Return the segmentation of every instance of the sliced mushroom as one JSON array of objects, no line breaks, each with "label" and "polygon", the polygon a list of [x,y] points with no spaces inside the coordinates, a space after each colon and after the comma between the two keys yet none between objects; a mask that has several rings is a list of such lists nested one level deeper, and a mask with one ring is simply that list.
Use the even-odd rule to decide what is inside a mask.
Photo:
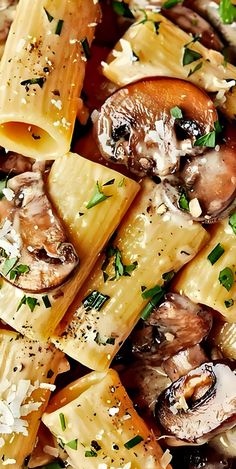
[{"label": "sliced mushroom", "polygon": [[200,35],[199,41],[208,48],[220,51],[222,50],[224,46],[221,40],[218,35],[207,21],[203,18],[197,13],[190,9],[182,5],[176,5],[171,8],[167,9],[162,9],[163,15],[176,24],[182,29],[188,33],[195,35]]},{"label": "sliced mushroom", "polygon": [[142,329],[135,331],[131,337],[133,344],[133,351],[137,357],[143,358],[153,364],[158,364],[163,360],[175,355],[180,351],[193,346],[199,343],[209,334],[212,324],[212,314],[206,309],[202,309],[200,306],[193,303],[185,297],[174,293],[168,293],[165,298],[164,302],[157,308],[153,312],[144,325]]},{"label": "sliced mushroom", "polygon": [[5,173],[9,173],[10,172],[15,174],[19,174],[24,172],[31,171],[34,160],[29,158],[27,158],[22,155],[16,153],[10,152],[6,153],[3,148],[0,148],[0,171]]},{"label": "sliced mushroom", "polygon": [[173,468],[176,469],[231,469],[235,468],[235,461],[226,457],[218,452],[209,447],[209,445],[205,445],[197,446],[186,446],[179,448],[171,448],[172,459],[171,463]]},{"label": "sliced mushroom", "polygon": [[[5,197],[0,202],[0,218],[2,226],[0,230],[1,264],[1,274],[9,281],[18,287],[28,291],[41,292],[62,284],[78,263],[78,258],[73,246],[69,243],[64,229],[56,214],[46,194],[44,183],[41,172],[27,172],[12,178],[8,182],[8,186],[4,193]],[[22,273],[20,266],[24,266]]]},{"label": "sliced mushroom", "polygon": [[185,215],[187,212],[190,218],[207,223],[217,222],[220,219],[225,218],[234,207],[236,203],[236,144],[235,137],[231,135],[236,129],[231,129],[225,136],[226,142],[212,150],[197,158],[187,160],[186,164],[184,164],[177,178],[168,178],[163,181],[163,195],[164,201],[169,209],[174,210],[181,209],[180,200],[181,195],[184,191],[187,201],[190,202],[188,211],[184,206]]},{"label": "sliced mushroom", "polygon": [[236,419],[236,375],[227,365],[218,363],[206,363],[198,368],[190,372],[176,381],[160,395],[155,408],[155,414],[167,435],[174,437],[168,439],[168,444],[172,445],[189,443],[196,444],[202,444],[206,442],[215,435],[223,431],[224,428],[231,428],[235,425]]},{"label": "sliced mushroom", "polygon": [[[125,164],[130,170],[140,175],[144,174],[164,176],[178,170],[181,157],[187,155],[195,156],[203,152],[204,148],[198,146],[194,147],[194,143],[198,137],[207,133],[214,128],[214,123],[217,119],[217,114],[213,103],[205,93],[194,85],[186,81],[172,78],[160,78],[145,79],[127,86],[119,90],[106,100],[95,120],[94,132],[102,155],[113,162]],[[173,109],[177,107],[180,111],[178,117],[173,117]]]},{"label": "sliced mushroom", "polygon": [[163,361],[163,368],[171,380],[174,381],[185,375],[190,371],[198,367],[202,364],[209,360],[208,359],[204,351],[200,345],[197,344],[192,347],[190,347],[185,350],[180,351],[179,353],[173,356],[168,359]]},{"label": "sliced mushroom", "polygon": [[[10,28],[10,26],[14,18],[16,7],[18,0],[4,0],[0,2],[0,44],[5,42]],[[0,48],[0,53],[1,51],[1,46]]]}]

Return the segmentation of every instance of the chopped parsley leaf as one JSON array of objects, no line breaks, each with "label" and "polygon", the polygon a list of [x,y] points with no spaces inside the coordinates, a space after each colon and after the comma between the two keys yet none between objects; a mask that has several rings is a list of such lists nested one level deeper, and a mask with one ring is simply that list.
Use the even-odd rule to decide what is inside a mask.
[{"label": "chopped parsley leaf", "polygon": [[231,227],[235,235],[236,233],[236,212],[234,213],[231,215],[230,214],[229,220],[229,224]]},{"label": "chopped parsley leaf", "polygon": [[93,450],[91,450],[87,451],[89,450],[85,451],[85,457],[97,457],[97,453]]},{"label": "chopped parsley leaf", "polygon": [[187,195],[184,189],[182,189],[180,195],[179,200],[178,202],[179,206],[182,210],[189,211],[189,201],[187,197]]},{"label": "chopped parsley leaf", "polygon": [[52,22],[54,18],[46,9],[44,6],[44,10],[47,16],[49,22]]},{"label": "chopped parsley leaf", "polygon": [[220,1],[219,12],[220,16],[223,23],[228,24],[232,24],[236,19],[236,7],[232,4],[231,0],[222,0]]},{"label": "chopped parsley leaf", "polygon": [[228,299],[230,300],[225,300],[225,302],[224,303],[226,308],[229,308],[233,306],[234,304],[234,300],[232,299]]},{"label": "chopped parsley leaf", "polygon": [[93,309],[100,311],[103,306],[110,298],[110,296],[102,294],[102,293],[96,290],[94,290],[87,296],[82,300],[82,303],[86,311],[90,311]]},{"label": "chopped parsley leaf", "polygon": [[77,450],[78,444],[78,439],[75,439],[71,441],[67,443],[66,442],[66,446],[67,446],[72,449],[75,450]]},{"label": "chopped parsley leaf", "polygon": [[19,264],[21,265],[16,266],[12,271],[11,269],[10,276],[10,280],[14,280],[21,275],[25,273],[27,273],[31,270],[30,269],[28,265]]},{"label": "chopped parsley leaf", "polygon": [[185,66],[190,64],[193,62],[202,58],[202,56],[200,53],[185,46],[184,45],[184,49],[183,62],[182,61],[183,66]]},{"label": "chopped parsley leaf", "polygon": [[175,118],[176,119],[182,118],[183,117],[182,110],[177,106],[176,106],[172,108],[171,107],[170,112],[171,116]]},{"label": "chopped parsley leaf", "polygon": [[209,254],[207,257],[207,258],[211,263],[213,266],[217,261],[221,256],[222,256],[225,251],[223,247],[222,247],[220,243],[219,242]]},{"label": "chopped parsley leaf", "polygon": [[18,259],[16,258],[9,258],[11,259],[6,259],[1,269],[1,271],[2,275],[7,276],[11,270],[12,270],[16,263]]},{"label": "chopped parsley leaf", "polygon": [[214,130],[213,130],[207,134],[204,135],[200,137],[194,142],[194,146],[205,146],[210,148],[214,148],[216,145],[216,138],[218,134],[222,131],[221,125],[220,125],[219,121],[215,121],[214,126]]},{"label": "chopped parsley leaf", "polygon": [[124,445],[126,449],[131,449],[137,445],[145,439],[140,435],[136,435],[135,437],[125,443]]},{"label": "chopped parsley leaf", "polygon": [[220,270],[219,276],[218,278],[221,285],[228,291],[230,291],[231,287],[233,286],[234,280],[234,275],[232,269],[228,267],[225,267],[221,272]]},{"label": "chopped parsley leaf", "polygon": [[126,18],[134,19],[134,16],[127,3],[123,1],[119,1],[113,0],[112,5],[114,12],[120,16],[122,16]]},{"label": "chopped parsley leaf", "polygon": [[29,297],[28,297],[25,295],[24,295],[21,300],[17,308],[17,310],[18,312],[22,305],[27,305],[29,308],[32,313],[37,305],[39,306],[40,304],[37,298]]},{"label": "chopped parsley leaf", "polygon": [[62,431],[65,431],[66,430],[66,426],[65,417],[63,413],[59,413],[59,417]]},{"label": "chopped parsley leaf", "polygon": [[97,181],[95,190],[92,197],[85,208],[90,209],[104,201],[113,196],[104,194],[98,181]]}]

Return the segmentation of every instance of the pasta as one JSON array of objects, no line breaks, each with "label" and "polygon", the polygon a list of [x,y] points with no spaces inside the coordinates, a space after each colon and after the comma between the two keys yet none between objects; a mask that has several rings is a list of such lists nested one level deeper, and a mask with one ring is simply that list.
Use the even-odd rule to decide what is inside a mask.
[{"label": "pasta", "polygon": [[[196,257],[181,273],[175,284],[176,290],[186,295],[193,301],[198,303],[202,303],[214,309],[223,315],[227,322],[234,323],[236,319],[234,302],[235,298],[234,268],[235,244],[235,235],[229,223],[229,217],[227,219],[213,227],[211,231],[211,237],[209,242]],[[220,257],[213,265],[209,259],[209,255],[218,244],[225,250]],[[202,276],[204,272],[204,279]]]},{"label": "pasta", "polygon": [[[136,412],[129,398],[120,382],[118,374],[112,369],[105,373],[92,373],[73,383],[67,388],[61,391],[51,403],[43,417],[43,421],[63,444],[73,467],[77,469],[90,469],[93,463],[91,458],[96,458],[96,467],[103,469],[110,467],[122,467],[126,469],[133,467],[137,469],[161,469],[162,450]],[[166,468],[171,469],[167,463]]]},{"label": "pasta", "polygon": [[0,137],[1,145],[8,149],[36,159],[54,159],[65,154],[69,151],[76,115],[82,105],[82,101],[79,97],[82,87],[85,72],[86,52],[93,38],[94,32],[94,26],[99,19],[99,7],[91,0],[84,1],[54,0],[41,0],[33,3],[29,0],[20,0],[16,16],[9,35],[0,67]]},{"label": "pasta", "polygon": [[[119,173],[84,159],[75,154],[70,154],[56,160],[51,170],[48,182],[48,188],[51,199],[62,218],[78,253],[80,260],[80,264],[71,278],[62,286],[44,293],[29,294],[17,288],[4,279],[1,279],[0,300],[0,318],[20,332],[33,339],[48,340],[70,305],[79,289],[92,268],[100,251],[119,223],[139,189],[138,184],[127,177],[120,188],[119,182],[124,180]],[[102,203],[95,205],[90,209],[86,208],[95,191],[97,182],[102,185],[110,181],[114,183],[104,187],[104,192],[110,197]],[[22,304],[22,299],[26,296],[32,299],[30,306],[28,301]]]},{"label": "pasta", "polygon": [[54,382],[63,364],[63,354],[58,351],[54,348],[35,342],[33,342],[16,333],[5,330],[0,330],[0,383],[1,415],[0,430],[1,434],[0,445],[0,451],[1,467],[9,465],[14,469],[20,468],[26,458],[31,452],[34,446],[41,416],[47,404],[51,391],[55,389]]},{"label": "pasta", "polygon": [[[225,93],[230,90],[235,83],[236,73],[235,67],[228,63],[224,63],[224,57],[220,53],[206,48],[198,42],[193,41],[192,37],[175,26],[168,20],[159,13],[149,12],[144,13],[139,11],[139,17],[136,23],[129,28],[108,58],[108,63],[103,63],[103,73],[110,80],[120,86],[148,76],[164,76],[182,78],[190,81],[205,89],[207,91],[220,91]],[[183,54],[186,45],[199,54],[197,62],[183,65]],[[228,106],[222,102],[224,113],[228,113]],[[229,95],[229,100],[233,105],[234,99]],[[233,110],[229,112],[231,117],[233,114]],[[175,39],[174,44],[172,40],[174,34]]]},{"label": "pasta", "polygon": [[[108,367],[113,358],[139,318],[142,310],[149,301],[142,296],[142,287],[148,290],[164,283],[165,274],[176,271],[198,252],[208,238],[206,231],[197,224],[191,224],[187,221],[179,225],[180,218],[163,213],[163,206],[159,200],[160,192],[159,186],[149,180],[146,180],[135,204],[129,211],[112,244],[115,253],[109,255],[109,248],[106,255],[99,260],[92,273],[80,292],[75,304],[71,308],[72,318],[66,330],[61,336],[54,338],[54,343],[65,352],[88,367],[97,370],[102,370]],[[118,268],[113,269],[114,255],[116,264],[121,261],[127,270],[119,273]],[[59,327],[63,332],[64,321]],[[100,300],[96,304],[96,294]],[[94,295],[94,301],[90,302]]]}]

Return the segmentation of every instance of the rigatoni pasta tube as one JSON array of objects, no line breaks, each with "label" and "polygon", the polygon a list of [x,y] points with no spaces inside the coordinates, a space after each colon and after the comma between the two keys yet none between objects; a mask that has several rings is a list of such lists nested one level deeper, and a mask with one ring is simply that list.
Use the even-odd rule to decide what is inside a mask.
[{"label": "rigatoni pasta tube", "polygon": [[[94,372],[76,381],[64,389],[55,396],[43,417],[43,421],[53,434],[65,444],[65,450],[69,455],[69,459],[74,469],[91,469],[95,463],[97,468],[124,467],[138,469],[161,469],[162,450],[142,419],[138,415],[134,409],[133,405],[120,381],[118,374],[113,369],[105,373],[98,373]],[[165,469],[171,469],[168,463]]]},{"label": "rigatoni pasta tube", "polygon": [[65,154],[69,151],[76,115],[81,104],[80,93],[82,89],[88,50],[94,34],[94,26],[99,18],[99,6],[92,0],[38,0],[34,2],[30,0],[20,0],[15,19],[8,37],[0,67],[0,145],[8,149],[36,159],[54,159]]},{"label": "rigatoni pasta tube", "polygon": [[[112,359],[138,320],[141,312],[149,300],[142,297],[142,290],[151,288],[164,283],[163,275],[170,271],[177,271],[196,254],[208,239],[206,231],[197,223],[190,223],[182,217],[163,212],[163,205],[159,199],[160,195],[160,187],[147,178],[143,184],[142,189],[129,211],[120,228],[112,244],[107,250],[106,255],[101,257],[84,285],[65,319],[61,324],[58,336],[53,339],[56,345],[72,357],[90,368],[97,370],[102,370],[108,367]],[[65,321],[69,322],[67,327]]]},{"label": "rigatoni pasta tube", "polygon": [[[125,85],[139,79],[150,76],[165,76],[186,79],[208,91],[227,91],[235,84],[236,74],[236,69],[233,65],[225,63],[223,55],[218,52],[208,49],[198,42],[193,41],[192,36],[184,32],[164,17],[158,13],[146,12],[141,9],[142,13],[137,22],[130,27],[119,42],[108,58],[108,63],[103,63],[103,73],[110,80],[120,86]],[[186,48],[187,47],[199,54],[198,59],[189,64],[184,65],[183,59]]]},{"label": "rigatoni pasta tube", "polygon": [[[177,291],[182,293],[188,297],[194,302],[204,304],[214,309],[223,315],[226,321],[231,323],[236,321],[236,288],[235,275],[236,239],[233,230],[229,224],[229,218],[213,226],[211,230],[211,237],[209,242],[205,247],[182,271],[177,280],[175,287]],[[221,251],[221,254],[213,264],[208,257],[214,249],[216,254]],[[221,249],[219,250],[219,244]]]},{"label": "rigatoni pasta tube", "polygon": [[45,409],[50,395],[50,391],[56,387],[53,384],[60,369],[63,364],[63,354],[54,348],[44,345],[40,343],[31,341],[17,333],[5,330],[0,330],[0,393],[1,411],[0,434],[0,453],[1,467],[5,466],[9,466],[13,469],[19,469],[23,464],[24,460],[33,450],[41,416]]},{"label": "rigatoni pasta tube", "polygon": [[[75,154],[69,154],[54,161],[48,180],[48,190],[50,197],[68,232],[78,254],[80,262],[78,267],[65,284],[53,290],[40,294],[29,294],[7,282],[2,277],[0,293],[0,318],[20,332],[31,338],[42,340],[48,340],[70,305],[95,263],[100,252],[120,222],[133,200],[139,189],[139,185],[134,181],[108,168],[87,160]],[[24,296],[32,298],[22,303]]]}]

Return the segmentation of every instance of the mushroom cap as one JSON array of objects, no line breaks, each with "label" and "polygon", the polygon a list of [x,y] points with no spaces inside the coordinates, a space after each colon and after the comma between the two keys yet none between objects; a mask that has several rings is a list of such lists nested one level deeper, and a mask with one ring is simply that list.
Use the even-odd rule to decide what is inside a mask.
[{"label": "mushroom cap", "polygon": [[[78,257],[73,246],[68,240],[65,230],[55,212],[50,201],[46,195],[44,183],[41,172],[26,172],[14,177],[8,181],[6,197],[0,201],[0,218],[2,225],[0,232],[0,245],[3,250],[1,261],[1,274],[10,282],[26,291],[41,292],[61,285],[71,273],[78,263]],[[16,259],[10,270],[5,267],[7,261]],[[24,272],[19,271],[23,267]]]},{"label": "mushroom cap", "polygon": [[[214,128],[214,123],[217,119],[217,113],[213,103],[207,94],[191,83],[180,79],[161,77],[155,77],[141,80],[126,86],[117,91],[107,99],[101,108],[100,113],[95,116],[94,131],[102,156],[109,160],[126,165],[132,171],[140,175],[158,175],[162,176],[170,174],[178,169],[181,157],[190,154],[194,156],[203,152],[203,147],[194,147],[194,143],[198,137],[207,133]],[[177,119],[172,115],[171,110],[177,107],[181,110],[183,118]]]},{"label": "mushroom cap", "polygon": [[232,428],[236,422],[236,375],[227,365],[219,363],[206,363],[191,371],[185,376],[180,378],[176,381],[160,395],[155,408],[155,414],[167,435],[172,435],[173,439],[168,437],[168,444],[184,444],[188,443],[197,444],[202,444],[218,433],[222,432],[222,428]]}]

